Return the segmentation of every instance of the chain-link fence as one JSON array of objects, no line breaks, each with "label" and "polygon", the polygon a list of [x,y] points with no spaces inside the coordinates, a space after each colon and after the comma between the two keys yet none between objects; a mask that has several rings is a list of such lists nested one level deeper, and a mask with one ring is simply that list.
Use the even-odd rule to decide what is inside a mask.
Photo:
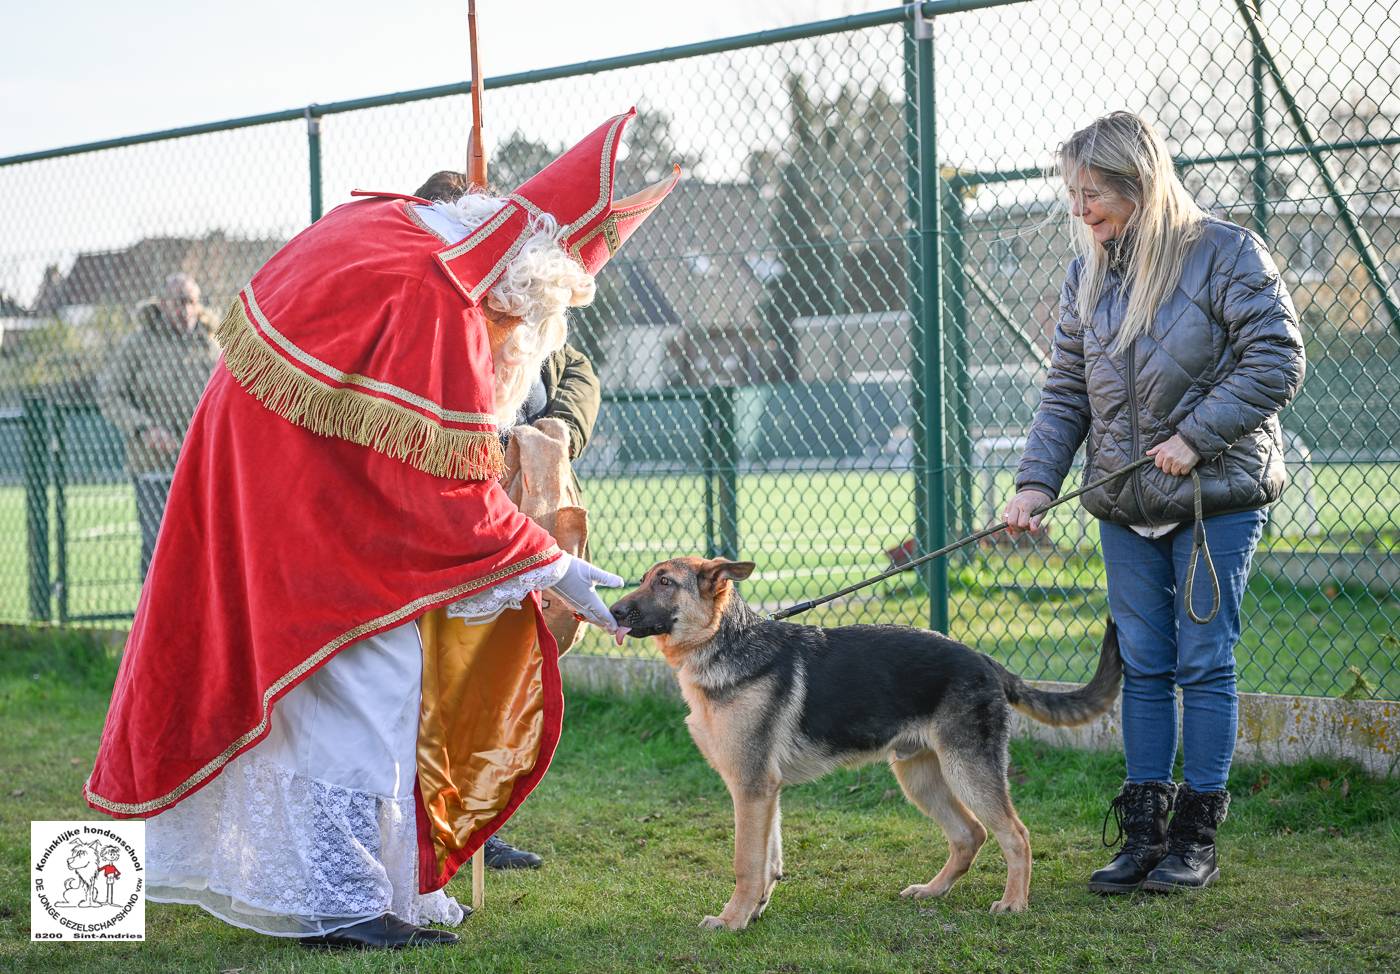
[{"label": "chain-link fence", "polygon": [[[1043,171],[1058,140],[1116,107],[1143,112],[1166,133],[1187,183],[1205,208],[1258,231],[1273,252],[1304,319],[1310,371],[1300,399],[1284,413],[1291,481],[1257,556],[1239,655],[1243,690],[1399,697],[1400,572],[1400,301],[1392,281],[1400,262],[1398,18],[1389,4],[1364,0],[1187,0],[1177,3],[963,1],[932,3],[569,68],[487,80],[493,181],[508,190],[604,118],[640,101],[618,181],[629,192],[680,160],[687,178],[600,278],[599,300],[575,319],[572,341],[592,358],[606,389],[598,429],[578,465],[591,515],[594,560],[635,580],[653,561],[683,553],[723,553],[759,563],[745,596],[772,609],[836,589],[993,521],[1003,506],[1048,360],[1057,296],[1070,255],[1061,189]],[[0,320],[0,622],[129,619],[173,456],[207,350],[195,330],[174,329],[192,281],[216,314],[280,243],[354,187],[405,191],[464,157],[467,93],[457,86],[0,160]],[[1092,665],[1106,591],[1095,531],[1086,515],[1059,511],[1050,542],[982,547],[809,613],[804,622],[886,621],[944,628],[1030,677],[1082,679]]]}]

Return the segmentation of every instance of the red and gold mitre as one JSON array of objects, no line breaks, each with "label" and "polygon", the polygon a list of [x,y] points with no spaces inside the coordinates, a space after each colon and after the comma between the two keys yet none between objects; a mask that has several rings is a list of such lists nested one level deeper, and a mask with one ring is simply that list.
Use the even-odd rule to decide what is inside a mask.
[{"label": "red and gold mitre", "polygon": [[678,166],[668,177],[631,196],[614,201],[614,168],[623,130],[636,113],[635,108],[606,122],[507,196],[505,206],[464,239],[438,256],[446,270],[468,298],[478,303],[530,237],[532,220],[547,214],[559,222],[561,246],[591,274],[596,274],[675,186],[681,174]]}]

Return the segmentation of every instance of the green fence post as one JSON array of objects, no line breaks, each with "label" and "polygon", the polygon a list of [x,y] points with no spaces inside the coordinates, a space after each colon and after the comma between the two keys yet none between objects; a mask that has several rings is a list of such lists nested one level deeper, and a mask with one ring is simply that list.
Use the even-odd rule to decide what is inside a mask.
[{"label": "green fence post", "polygon": [[69,576],[67,559],[68,549],[68,523],[66,503],[67,474],[66,467],[66,429],[69,412],[62,404],[55,404],[52,412],[53,432],[52,477],[54,488],[54,500],[56,579],[53,590],[57,603],[57,621],[62,625],[69,622]]},{"label": "green fence post", "polygon": [[322,215],[322,183],[321,162],[320,117],[314,104],[306,107],[304,114],[307,126],[310,205],[311,223],[319,220]]},{"label": "green fence post", "polygon": [[737,468],[738,464],[737,433],[735,426],[735,389],[728,387],[711,387],[701,399],[703,432],[702,440],[706,533],[706,557],[724,557],[736,561],[739,553],[739,536],[737,502]]},{"label": "green fence post", "polygon": [[[946,281],[943,297],[945,310],[943,316],[949,348],[946,369],[950,376],[955,427],[948,432],[954,444],[951,452],[957,457],[956,486],[956,508],[958,516],[953,533],[960,537],[974,531],[971,478],[972,444],[971,391],[967,336],[967,284],[964,270],[966,258],[965,237],[965,214],[961,188],[947,180],[940,179],[943,203],[943,226],[946,239],[943,264]],[[973,549],[967,549],[959,557],[965,560]]]},{"label": "green fence post", "polygon": [[[933,23],[924,17],[921,3],[907,4],[904,30],[905,105],[909,208],[913,229],[910,242],[912,281],[912,343],[916,359],[911,365],[914,420],[916,538],[919,551],[933,551],[947,542],[943,374],[941,348],[941,314],[945,304],[942,293],[941,214],[936,156]],[[921,574],[930,597],[929,624],[936,631],[948,631],[948,575],[946,558],[925,564]]]},{"label": "green fence post", "polygon": [[[1255,161],[1252,172],[1253,202],[1253,220],[1256,232],[1266,243],[1270,241],[1269,224],[1269,207],[1267,198],[1269,182],[1269,164],[1262,154],[1267,147],[1265,126],[1264,61],[1259,45],[1251,37],[1252,113],[1253,143],[1255,150],[1261,154]],[[1262,16],[1262,0],[1252,0],[1256,16]]]},{"label": "green fence post", "polygon": [[718,459],[719,450],[716,411],[712,392],[700,397],[701,413],[701,456],[705,517],[705,557],[715,558],[719,551],[717,536],[717,518],[715,502]]},{"label": "green fence post", "polygon": [[736,561],[739,556],[739,537],[737,480],[738,456],[735,399],[736,391],[733,387],[722,387],[714,391],[718,393],[716,405],[718,461],[718,537],[720,555]]},{"label": "green fence post", "polygon": [[23,402],[23,463],[28,559],[30,617],[33,622],[49,622],[51,596],[50,577],[48,497],[50,446],[48,432],[47,403],[39,398],[26,398]]},{"label": "green fence post", "polygon": [[[1252,136],[1254,149],[1258,154],[1251,171],[1252,193],[1253,197],[1252,216],[1255,231],[1266,244],[1271,244],[1269,221],[1270,208],[1268,198],[1270,166],[1267,157],[1263,154],[1267,148],[1264,79],[1265,65],[1260,46],[1251,35]],[[1263,533],[1266,538],[1273,535],[1272,508],[1264,524]],[[1255,15],[1262,18],[1262,0],[1252,0]]]}]

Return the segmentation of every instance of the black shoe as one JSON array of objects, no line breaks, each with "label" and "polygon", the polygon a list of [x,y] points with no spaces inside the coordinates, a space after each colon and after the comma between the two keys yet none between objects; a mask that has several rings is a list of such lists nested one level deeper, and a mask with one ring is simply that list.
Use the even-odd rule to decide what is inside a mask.
[{"label": "black shoe", "polygon": [[507,869],[536,869],[542,866],[543,859],[536,854],[515,848],[494,835],[486,840],[484,847],[485,864],[488,868],[500,870]]},{"label": "black shoe", "polygon": [[[1112,847],[1123,841],[1123,846],[1109,864],[1091,874],[1088,887],[1091,892],[1108,895],[1128,893],[1138,889],[1148,875],[1168,851],[1167,841],[1168,821],[1176,789],[1172,781],[1126,784],[1112,801],[1105,817],[1101,838],[1105,846]],[[1106,838],[1107,821],[1112,815],[1119,831],[1117,837],[1111,841]]]},{"label": "black shoe", "polygon": [[1168,834],[1168,853],[1143,882],[1142,889],[1154,892],[1172,892],[1209,887],[1219,876],[1215,840],[1218,827],[1225,820],[1230,800],[1229,792],[1197,792],[1183,784],[1178,794],[1176,809]]},{"label": "black shoe", "polygon": [[457,943],[459,938],[454,934],[447,931],[413,925],[387,912],[375,919],[365,921],[322,935],[300,939],[301,945],[310,948],[353,949],[397,949],[414,946],[449,945]]}]

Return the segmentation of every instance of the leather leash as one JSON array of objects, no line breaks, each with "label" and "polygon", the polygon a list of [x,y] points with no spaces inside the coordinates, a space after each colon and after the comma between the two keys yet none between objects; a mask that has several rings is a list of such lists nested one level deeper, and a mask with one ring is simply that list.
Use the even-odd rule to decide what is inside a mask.
[{"label": "leather leash", "polygon": [[[1187,613],[1193,622],[1204,625],[1213,620],[1220,609],[1220,590],[1216,570],[1209,552],[1203,521],[1201,486],[1197,471],[1193,468],[1191,472],[1194,496],[1194,516],[1193,543],[1187,574],[1184,597]],[[792,617],[914,568],[1004,530],[1009,526],[1005,520],[897,567],[829,594],[771,614],[769,618],[776,621]],[[1145,456],[1035,510],[1032,515],[1041,515],[1090,491],[1113,481],[1142,466],[1153,463],[1153,458]],[[1203,559],[1211,584],[1215,603],[1207,616],[1199,616],[1194,609],[1194,588],[1198,561]]]}]

